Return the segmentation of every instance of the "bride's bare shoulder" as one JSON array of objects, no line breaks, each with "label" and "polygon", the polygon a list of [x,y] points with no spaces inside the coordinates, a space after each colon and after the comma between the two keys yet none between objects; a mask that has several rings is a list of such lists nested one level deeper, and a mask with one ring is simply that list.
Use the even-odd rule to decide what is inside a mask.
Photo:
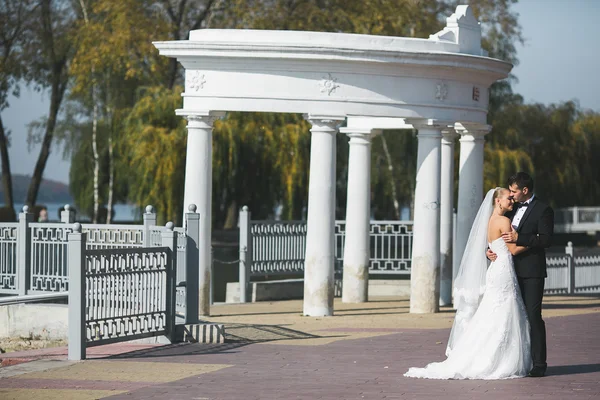
[{"label": "bride's bare shoulder", "polygon": [[504,216],[497,215],[493,215],[490,219],[490,223],[492,226],[496,226],[501,228],[505,226],[510,226],[510,220],[508,217]]},{"label": "bride's bare shoulder", "polygon": [[505,216],[498,216],[499,224],[500,227],[502,228],[506,228],[506,227],[510,228],[511,224],[511,222],[509,218]]}]

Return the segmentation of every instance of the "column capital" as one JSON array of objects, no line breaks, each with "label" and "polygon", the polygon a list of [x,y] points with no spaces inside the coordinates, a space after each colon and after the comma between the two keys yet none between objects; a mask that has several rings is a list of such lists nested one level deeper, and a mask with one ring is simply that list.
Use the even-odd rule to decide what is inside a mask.
[{"label": "column capital", "polygon": [[461,123],[457,123],[455,126],[456,131],[460,133],[461,139],[465,138],[465,135],[472,136],[476,140],[481,139],[491,131],[492,127],[491,125],[475,123],[463,122]]},{"label": "column capital", "polygon": [[441,132],[443,139],[446,140],[453,141],[457,136],[458,138],[459,134],[456,129],[452,126],[448,126],[448,127],[442,129]]},{"label": "column capital", "polygon": [[344,127],[339,129],[339,132],[347,135],[350,139],[349,144],[370,144],[372,139],[377,135],[381,134],[382,130],[378,129],[364,128],[360,128]]},{"label": "column capital", "polygon": [[227,114],[222,111],[194,111],[183,109],[177,109],[175,114],[184,118],[188,121],[188,127],[197,128],[211,128],[215,120],[219,118],[223,117]]},{"label": "column capital", "polygon": [[436,129],[440,130],[454,125],[453,121],[440,120],[436,119],[416,118],[406,118],[405,122],[412,125],[414,129],[420,130],[423,129]]},{"label": "column capital", "polygon": [[326,133],[334,133],[338,131],[338,126],[341,122],[345,121],[346,117],[339,115],[312,114],[304,114],[303,116],[306,120],[310,122],[312,126],[310,130],[313,133],[319,132]]},{"label": "column capital", "polygon": [[333,123],[338,124],[342,121],[343,121],[347,120],[345,115],[336,115],[318,114],[307,113],[303,114],[304,119],[305,119],[310,122],[318,120],[318,121],[322,121],[324,123]]}]

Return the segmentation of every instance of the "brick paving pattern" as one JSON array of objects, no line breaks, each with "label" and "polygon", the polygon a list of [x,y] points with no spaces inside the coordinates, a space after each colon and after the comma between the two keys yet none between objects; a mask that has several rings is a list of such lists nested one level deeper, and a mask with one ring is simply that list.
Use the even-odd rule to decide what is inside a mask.
[{"label": "brick paving pattern", "polygon": [[[582,313],[547,318],[549,365],[547,377],[492,381],[440,381],[406,378],[401,375],[411,366],[422,366],[429,362],[442,360],[450,329],[408,329],[379,326],[358,327],[351,324],[306,332],[283,326],[258,325],[253,328],[285,340],[246,341],[241,325],[230,330],[235,333],[227,343],[214,345],[184,344],[162,346],[146,345],[112,345],[94,349],[98,358],[53,369],[0,378],[0,399],[42,398],[47,399],[85,398],[138,399],[416,399],[583,399],[600,398],[600,309],[596,304]],[[64,358],[65,349],[48,349],[46,357]],[[22,352],[12,356],[31,357],[31,352]],[[255,319],[260,322],[261,316],[256,314]]]}]

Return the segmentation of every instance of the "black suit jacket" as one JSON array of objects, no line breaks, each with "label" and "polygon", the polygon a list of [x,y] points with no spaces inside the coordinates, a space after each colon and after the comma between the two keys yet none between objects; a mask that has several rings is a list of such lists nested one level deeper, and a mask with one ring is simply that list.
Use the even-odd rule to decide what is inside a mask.
[{"label": "black suit jacket", "polygon": [[[516,272],[517,276],[527,278],[545,278],[547,275],[545,249],[550,246],[554,228],[554,212],[552,208],[535,196],[532,200],[524,214],[517,229],[518,235],[517,246],[528,246],[528,250],[513,257]],[[512,220],[516,209],[505,215]]]}]

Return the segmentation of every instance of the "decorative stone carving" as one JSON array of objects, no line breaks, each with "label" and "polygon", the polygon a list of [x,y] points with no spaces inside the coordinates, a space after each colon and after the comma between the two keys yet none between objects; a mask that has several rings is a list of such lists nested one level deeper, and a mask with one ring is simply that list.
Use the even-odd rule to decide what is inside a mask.
[{"label": "decorative stone carving", "polygon": [[480,90],[478,86],[473,86],[472,93],[472,100],[478,102],[480,97]]},{"label": "decorative stone carving", "polygon": [[323,78],[320,82],[321,90],[322,93],[327,93],[327,95],[331,95],[339,86],[337,83],[337,78],[333,77],[330,72],[329,74],[328,72],[328,76]]},{"label": "decorative stone carving", "polygon": [[435,202],[429,202],[423,203],[423,208],[430,210],[436,210],[439,208],[440,204],[438,201],[433,201]]},{"label": "decorative stone carving", "polygon": [[198,91],[203,88],[205,83],[206,83],[205,75],[203,74],[199,71],[193,71],[190,75],[188,80],[188,84],[189,88]]},{"label": "decorative stone carving", "polygon": [[444,101],[447,97],[448,93],[448,88],[447,84],[443,83],[437,83],[436,87],[435,98],[440,101]]}]

